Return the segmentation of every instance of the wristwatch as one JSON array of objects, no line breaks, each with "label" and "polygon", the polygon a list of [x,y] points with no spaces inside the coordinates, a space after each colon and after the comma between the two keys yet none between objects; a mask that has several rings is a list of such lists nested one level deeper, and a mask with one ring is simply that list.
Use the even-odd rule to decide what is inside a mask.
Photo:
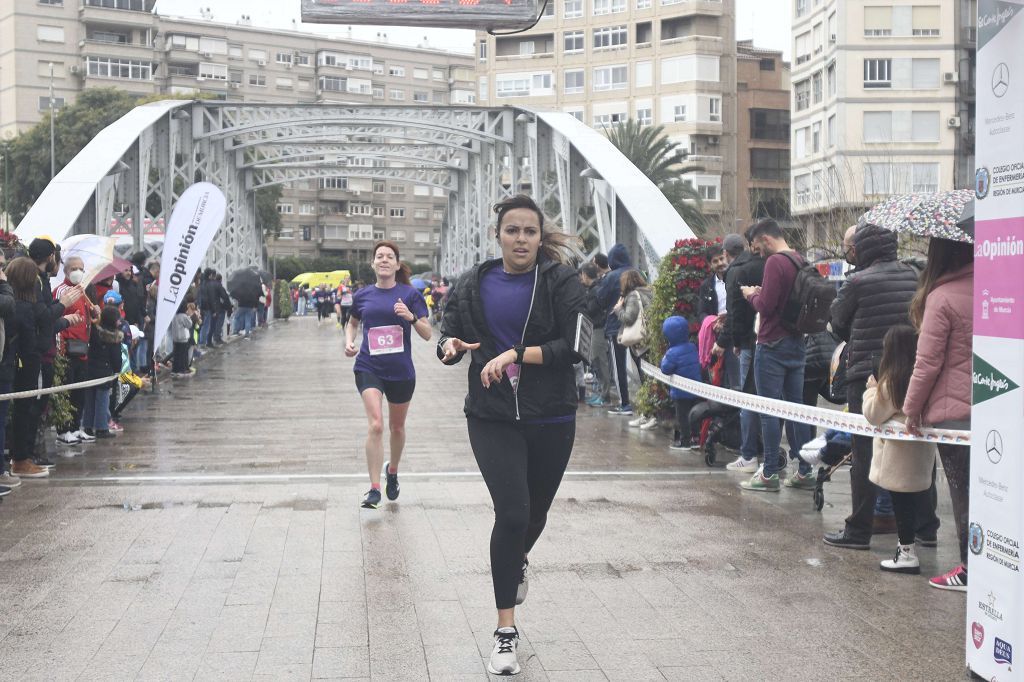
[{"label": "wristwatch", "polygon": [[526,348],[524,345],[518,345],[518,344],[512,347],[516,354],[516,364],[522,365],[524,361],[524,356]]}]

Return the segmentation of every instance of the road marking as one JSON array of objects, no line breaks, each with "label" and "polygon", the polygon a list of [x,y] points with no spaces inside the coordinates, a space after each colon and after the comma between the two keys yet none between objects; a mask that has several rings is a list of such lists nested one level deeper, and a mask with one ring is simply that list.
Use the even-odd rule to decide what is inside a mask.
[{"label": "road marking", "polygon": [[[222,482],[249,482],[295,480],[359,480],[367,478],[367,473],[298,473],[292,474],[282,473],[275,474],[147,474],[120,476],[93,476],[60,478],[52,475],[48,481],[55,483],[103,482],[120,483],[163,482],[192,482],[199,483]],[[676,471],[566,471],[565,478],[662,478],[719,476],[733,473],[723,469]],[[402,479],[419,478],[480,478],[480,473],[475,471],[444,471],[440,472],[416,472],[402,473]]]}]

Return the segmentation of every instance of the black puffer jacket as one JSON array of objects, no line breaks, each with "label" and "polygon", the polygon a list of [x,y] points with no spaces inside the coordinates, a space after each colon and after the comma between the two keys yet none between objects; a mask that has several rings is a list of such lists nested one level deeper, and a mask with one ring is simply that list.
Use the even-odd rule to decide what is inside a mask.
[{"label": "black puffer jacket", "polygon": [[732,262],[726,272],[727,318],[723,333],[718,336],[717,343],[728,351],[732,348],[752,349],[755,341],[754,324],[756,313],[743,296],[741,290],[741,286],[758,286],[762,284],[765,263],[764,259],[746,250]]},{"label": "black puffer jacket", "polygon": [[858,267],[841,288],[830,310],[832,330],[849,344],[848,380],[863,380],[872,374],[873,360],[881,354],[885,334],[893,326],[909,324],[909,305],[918,287],[918,275],[914,268],[897,260],[897,234],[873,225],[864,225],[855,232],[854,239]]},{"label": "black puffer jacket", "polygon": [[[583,359],[572,349],[579,314],[585,312],[585,291],[574,269],[552,261],[541,261],[535,287],[533,304],[526,325],[524,346],[541,346],[543,354],[543,365],[524,364],[521,369],[517,393],[513,392],[510,382],[506,379],[488,389],[482,386],[480,374],[487,363],[508,348],[499,348],[487,325],[480,293],[480,283],[483,273],[501,265],[501,259],[494,259],[476,266],[461,276],[447,296],[442,325],[442,335],[438,345],[438,357],[443,358],[442,344],[451,336],[469,343],[481,342],[481,347],[472,352],[468,375],[469,391],[465,401],[465,414],[479,418],[504,421],[526,420],[575,414],[577,404],[574,364]],[[463,353],[447,364],[457,364],[462,358]]]}]

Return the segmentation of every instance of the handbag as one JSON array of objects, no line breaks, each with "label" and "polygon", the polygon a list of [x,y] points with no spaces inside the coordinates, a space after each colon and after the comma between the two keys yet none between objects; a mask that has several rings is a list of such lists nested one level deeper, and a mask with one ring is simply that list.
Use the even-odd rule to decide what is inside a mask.
[{"label": "handbag", "polygon": [[642,343],[645,329],[645,318],[644,307],[642,298],[638,294],[637,297],[640,307],[637,317],[632,324],[621,328],[618,334],[617,340],[620,346],[631,347],[637,346]]},{"label": "handbag", "polygon": [[79,357],[88,355],[89,343],[78,339],[66,339],[65,346],[66,355],[70,356]]}]

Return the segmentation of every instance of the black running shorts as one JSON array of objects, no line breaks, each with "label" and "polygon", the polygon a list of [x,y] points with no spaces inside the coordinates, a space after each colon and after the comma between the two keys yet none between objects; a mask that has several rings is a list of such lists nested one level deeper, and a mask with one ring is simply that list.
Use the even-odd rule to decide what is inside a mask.
[{"label": "black running shorts", "polygon": [[368,372],[354,371],[357,389],[361,395],[367,389],[373,388],[382,392],[390,404],[403,404],[411,401],[415,388],[415,379],[398,381],[384,380]]}]

